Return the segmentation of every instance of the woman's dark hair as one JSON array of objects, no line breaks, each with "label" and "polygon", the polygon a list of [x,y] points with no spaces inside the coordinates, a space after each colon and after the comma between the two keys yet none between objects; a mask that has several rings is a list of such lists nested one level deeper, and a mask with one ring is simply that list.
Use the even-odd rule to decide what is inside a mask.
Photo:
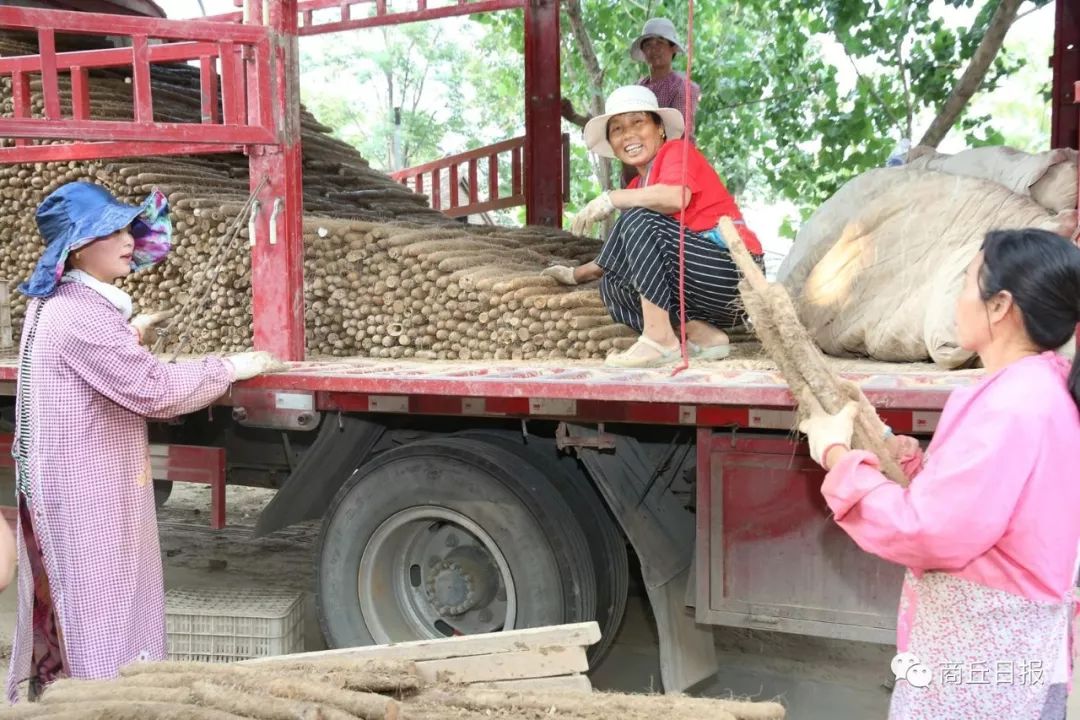
[{"label": "woman's dark hair", "polygon": [[[1002,291],[1009,291],[1020,311],[1023,323],[1029,337],[1042,350],[1058,349],[1072,338],[1080,321],[1080,247],[1060,236],[1049,231],[1034,229],[992,231],[986,235],[982,248],[984,256],[978,280],[981,297],[985,302]],[[1069,391],[1080,409],[1080,356],[1073,361],[1068,381]]]}]

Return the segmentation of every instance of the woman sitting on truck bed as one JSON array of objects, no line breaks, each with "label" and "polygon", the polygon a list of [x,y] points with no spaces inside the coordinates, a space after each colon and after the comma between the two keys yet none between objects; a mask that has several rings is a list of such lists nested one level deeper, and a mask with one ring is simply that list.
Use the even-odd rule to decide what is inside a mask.
[{"label": "woman sitting on truck bed", "polygon": [[[623,211],[596,261],[574,268],[556,266],[543,271],[563,284],[572,285],[601,278],[600,294],[613,319],[641,333],[637,342],[625,352],[609,356],[606,363],[619,367],[655,367],[676,362],[680,357],[679,340],[674,329],[679,327],[679,252],[680,214],[685,222],[685,306],[691,358],[720,360],[730,353],[729,339],[723,330],[739,323],[743,317],[737,286],[741,276],[715,226],[723,215],[734,221],[749,251],[760,259],[762,245],[744,223],[738,206],[701,152],[681,138],[684,128],[682,115],[678,110],[659,107],[654,93],[638,85],[617,88],[606,101],[605,113],[590,120],[583,131],[588,149],[603,157],[615,157],[638,172],[627,188],[606,192],[589,203],[575,218],[572,232],[579,234],[619,209]],[[684,154],[686,158],[686,178],[683,186]]]},{"label": "woman sitting on truck bed", "polygon": [[853,403],[833,417],[819,410],[804,424],[814,459],[830,470],[821,489],[837,523],[865,550],[908,568],[901,595],[897,627],[899,653],[893,667],[899,677],[893,693],[890,719],[1007,717],[1016,720],[1063,720],[1066,715],[1066,695],[1071,676],[1071,642],[1080,537],[1080,485],[1075,458],[1080,441],[1080,360],[1070,361],[1052,351],[1072,337],[1080,318],[1080,248],[1053,233],[1033,229],[990,232],[969,269],[955,314],[960,344],[980,356],[987,374],[977,385],[952,392],[925,457],[917,451],[897,456],[912,481],[907,488],[891,482],[880,473],[878,457],[868,452],[851,450]]}]

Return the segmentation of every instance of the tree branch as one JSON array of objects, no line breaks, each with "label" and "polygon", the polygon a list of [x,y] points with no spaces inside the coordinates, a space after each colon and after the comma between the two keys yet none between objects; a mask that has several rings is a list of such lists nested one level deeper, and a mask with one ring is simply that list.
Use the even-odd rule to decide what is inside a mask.
[{"label": "tree branch", "polygon": [[[566,0],[565,8],[571,27],[571,31],[577,44],[588,75],[591,92],[589,107],[591,114],[595,116],[603,113],[603,98],[604,76],[595,50],[592,44],[590,33],[584,21],[580,0]],[[603,157],[599,162],[599,177],[603,190],[612,190],[611,161]]]},{"label": "tree branch", "polygon": [[890,118],[899,133],[904,137],[910,137],[910,128],[907,135],[903,135],[904,129],[900,121],[893,112],[889,105],[884,102],[874,87],[872,82],[861,73],[854,59],[848,51],[846,47],[841,43],[846,56],[855,72],[859,80],[868,90],[878,104]]},{"label": "tree branch", "polygon": [[562,118],[579,127],[583,128],[591,117],[590,115],[577,113],[570,100],[564,98],[561,108],[561,114]]},{"label": "tree branch", "polygon": [[913,117],[914,111],[908,74],[908,67],[905,60],[903,50],[903,43],[908,31],[908,23],[910,8],[910,2],[904,2],[902,16],[902,32],[897,34],[894,52],[900,73],[904,96],[906,115],[906,132],[902,133],[902,137],[910,139],[913,133]]},{"label": "tree branch", "polygon": [[1000,0],[990,20],[987,29],[966,68],[941,109],[918,144],[937,147],[958,120],[967,104],[981,85],[993,61],[1000,51],[1007,33],[1015,19],[1019,8],[1025,0]]}]

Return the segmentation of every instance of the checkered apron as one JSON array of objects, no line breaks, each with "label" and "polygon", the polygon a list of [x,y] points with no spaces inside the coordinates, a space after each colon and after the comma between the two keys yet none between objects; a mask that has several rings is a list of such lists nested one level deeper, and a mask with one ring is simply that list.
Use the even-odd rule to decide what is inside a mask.
[{"label": "checkered apron", "polygon": [[[33,533],[45,571],[68,673],[77,678],[113,678],[121,666],[136,659],[163,659],[166,654],[163,578],[150,467],[146,418],[165,419],[198,410],[228,391],[230,371],[219,358],[172,364],[162,363],[138,343],[121,314],[97,292],[83,285],[70,282],[46,300],[32,300],[28,307],[21,346],[15,451],[19,498],[32,519]],[[22,521],[18,526],[18,611],[7,685],[9,701],[17,702],[19,684],[34,675],[34,580]]]}]

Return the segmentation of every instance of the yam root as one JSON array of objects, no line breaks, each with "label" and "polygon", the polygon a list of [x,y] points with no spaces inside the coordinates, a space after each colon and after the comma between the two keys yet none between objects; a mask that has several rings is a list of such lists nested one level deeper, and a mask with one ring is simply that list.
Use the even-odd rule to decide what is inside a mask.
[{"label": "yam root", "polygon": [[[776,364],[787,382],[803,414],[808,413],[815,402],[829,413],[838,413],[850,398],[836,375],[827,366],[822,354],[800,321],[793,303],[785,288],[767,281],[747,249],[735,227],[728,218],[722,218],[719,226],[733,259],[743,275],[739,287],[744,306],[765,351]],[[853,439],[853,447],[873,452],[880,459],[882,472],[892,480],[904,486],[908,484],[907,478],[885,445],[886,427],[860,389],[857,402],[859,407]]]}]

